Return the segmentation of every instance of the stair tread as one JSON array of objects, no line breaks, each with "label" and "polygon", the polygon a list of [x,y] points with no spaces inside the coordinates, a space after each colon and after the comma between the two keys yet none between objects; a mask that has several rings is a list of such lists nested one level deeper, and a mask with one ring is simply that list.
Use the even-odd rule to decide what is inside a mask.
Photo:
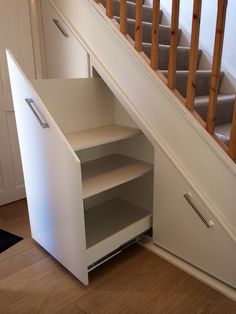
[{"label": "stair tread", "polygon": [[[211,74],[211,70],[201,70],[203,69],[199,70],[198,68],[197,73],[198,74]],[[177,70],[176,72],[179,74],[187,75],[189,71],[187,70]],[[168,70],[163,70],[160,72],[164,73],[168,72]],[[223,73],[222,71],[221,73]]]},{"label": "stair tread", "polygon": [[[169,25],[161,24],[160,22],[159,27],[167,29],[170,29],[171,31],[171,26]],[[141,22],[145,25],[149,25],[148,26],[152,27],[152,22],[144,21]],[[134,23],[137,21],[135,19],[131,18],[127,18],[128,23],[129,22]],[[115,18],[120,19],[120,18],[119,16],[115,16]],[[180,27],[179,30],[181,30]]]},{"label": "stair tread", "polygon": [[84,199],[102,192],[120,185],[127,182],[131,181],[145,174],[153,169],[153,165],[139,160],[118,154],[115,154],[81,164],[82,171],[82,175],[83,197]]},{"label": "stair tread", "polygon": [[[177,46],[177,49],[188,50],[190,51],[190,47],[188,46]],[[158,46],[162,48],[164,48],[169,49],[170,47],[170,45],[168,44],[159,44]],[[143,45],[146,46],[150,47],[153,45],[150,43],[143,42]]]},{"label": "stair tread", "polygon": [[221,124],[216,126],[215,129],[215,134],[227,145],[229,145],[230,136],[231,126],[233,124],[229,123],[224,123],[226,124]]},{"label": "stair tread", "polygon": [[102,127],[70,133],[65,135],[72,147],[76,151],[81,150],[93,147],[104,144],[126,139],[135,135],[141,131],[139,129],[121,126],[115,125],[111,125],[109,126]]},{"label": "stair tread", "polygon": [[[217,98],[219,99],[217,100],[234,100],[235,98],[235,94],[218,94]],[[209,100],[209,95],[205,95],[207,96],[199,96],[195,97],[195,103],[202,102],[208,102]]]}]

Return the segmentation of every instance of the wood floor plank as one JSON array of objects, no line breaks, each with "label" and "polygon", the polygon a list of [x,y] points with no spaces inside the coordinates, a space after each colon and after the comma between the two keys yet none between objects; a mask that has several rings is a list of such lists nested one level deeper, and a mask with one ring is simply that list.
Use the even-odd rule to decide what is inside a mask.
[{"label": "wood floor plank", "polygon": [[0,254],[0,282],[7,277],[11,276],[15,273],[17,273],[23,269],[28,267],[33,264],[47,257],[47,253],[43,250],[40,250],[37,244],[36,244],[30,239],[24,239]]},{"label": "wood floor plank", "polygon": [[[210,288],[152,253],[140,248],[138,255],[142,257],[137,264],[136,259],[130,256],[131,265],[127,268],[125,272],[119,272],[101,285],[97,286],[93,290],[79,298],[77,301],[62,309],[57,313],[69,313],[71,308],[77,307],[77,312],[96,313],[173,313],[236,313],[236,304],[216,291]],[[106,271],[106,265],[104,265],[104,271]]]},{"label": "wood floor plank", "polygon": [[[29,234],[26,238],[0,255],[0,314],[17,313],[28,313],[32,314],[39,313],[82,313],[111,314],[118,313],[154,313],[178,313],[182,314],[203,313],[236,314],[236,303],[162,259],[153,253],[137,245],[131,247],[116,257],[90,273],[90,283],[88,287],[83,286],[77,279],[58,263],[30,238]],[[25,215],[26,202],[20,202],[5,208],[2,212],[0,207],[0,218],[11,228],[27,234],[28,222],[17,227],[17,221],[21,221],[20,215]],[[16,209],[16,215],[13,214]]]},{"label": "wood floor plank", "polygon": [[30,238],[31,236],[29,224],[29,219],[28,214],[27,203],[25,199],[19,201],[8,204],[4,206],[0,206],[0,220],[1,228],[9,232],[11,232],[25,238]]},{"label": "wood floor plank", "polygon": [[76,298],[85,292],[84,287],[73,277],[69,274],[58,264],[49,256],[16,273],[12,276],[7,277],[5,280],[0,280],[1,298],[1,309],[3,312],[10,312],[14,313],[17,309],[20,309],[22,313],[53,313],[65,304],[72,302]]}]

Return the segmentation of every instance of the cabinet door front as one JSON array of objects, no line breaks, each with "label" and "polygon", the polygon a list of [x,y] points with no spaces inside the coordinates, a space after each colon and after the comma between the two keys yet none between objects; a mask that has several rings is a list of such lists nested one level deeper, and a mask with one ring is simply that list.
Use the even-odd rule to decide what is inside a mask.
[{"label": "cabinet door front", "polygon": [[42,0],[42,11],[43,27],[46,63],[47,73],[47,78],[84,78],[88,77],[89,70],[88,61],[88,56],[86,51],[51,6],[47,0]]},{"label": "cabinet door front", "polygon": [[157,170],[155,174],[156,185],[155,198],[154,223],[154,242],[170,252],[225,282],[235,287],[236,285],[236,273],[235,269],[236,257],[236,247],[234,242],[231,237],[224,228],[217,215],[213,215],[213,211],[204,203],[202,199],[196,192],[166,155],[160,150],[156,151],[157,161]]},{"label": "cabinet door front", "polygon": [[62,133],[51,116],[29,81],[14,60],[12,56],[8,53],[8,61],[11,84],[21,153],[29,212],[32,236],[35,240],[86,285],[88,281],[86,253],[85,229],[83,205],[82,200],[82,192],[81,169],[79,160],[67,142]]}]

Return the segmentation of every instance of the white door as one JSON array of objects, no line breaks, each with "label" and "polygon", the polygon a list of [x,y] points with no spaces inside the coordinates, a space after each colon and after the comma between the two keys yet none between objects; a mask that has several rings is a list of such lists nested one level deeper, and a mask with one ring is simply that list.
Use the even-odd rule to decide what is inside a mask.
[{"label": "white door", "polygon": [[6,48],[10,49],[17,57],[20,61],[25,72],[31,77],[35,77],[34,68],[34,62],[32,44],[30,24],[29,5],[27,0],[0,0],[0,205],[17,200],[25,196],[23,175],[22,170],[20,155],[13,108],[6,59]]}]

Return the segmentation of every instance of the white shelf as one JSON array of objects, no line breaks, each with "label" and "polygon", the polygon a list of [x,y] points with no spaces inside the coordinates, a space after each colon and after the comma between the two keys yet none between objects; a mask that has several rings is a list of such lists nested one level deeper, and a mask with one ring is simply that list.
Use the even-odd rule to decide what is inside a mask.
[{"label": "white shelf", "polygon": [[88,265],[96,261],[116,249],[121,245],[149,229],[152,224],[152,214],[150,211],[127,202],[121,199],[114,199],[85,211],[85,221],[86,237],[88,261]]},{"label": "white shelf", "polygon": [[112,188],[140,177],[153,169],[153,165],[148,163],[118,154],[114,154],[82,164],[82,177],[83,197],[84,199],[102,192]]},{"label": "white shelf", "polygon": [[65,135],[67,139],[75,151],[89,148],[104,144],[121,140],[126,139],[135,135],[141,131],[138,129],[114,125],[103,127],[98,128],[81,131],[80,132],[70,133]]}]

